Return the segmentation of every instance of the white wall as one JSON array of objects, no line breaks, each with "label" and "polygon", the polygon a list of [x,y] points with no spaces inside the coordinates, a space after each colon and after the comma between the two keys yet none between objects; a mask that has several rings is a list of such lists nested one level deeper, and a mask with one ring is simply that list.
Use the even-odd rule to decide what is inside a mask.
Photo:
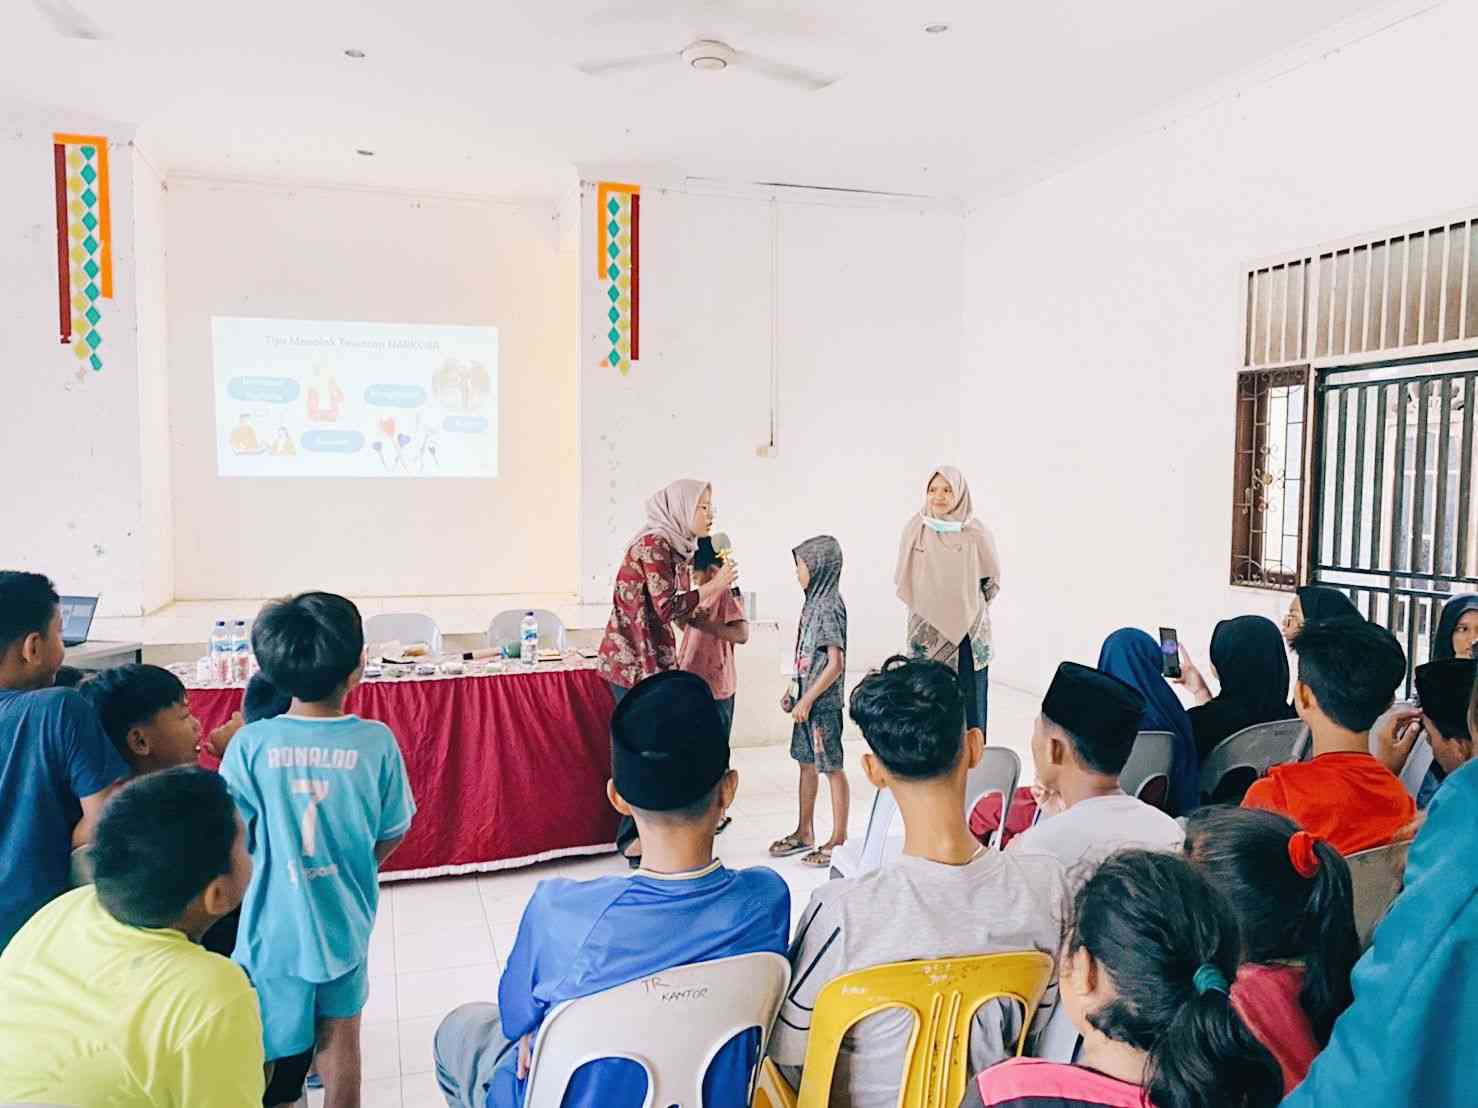
[{"label": "white wall", "polygon": [[1478,35],[1478,6],[1451,4],[1371,37],[972,214],[965,248],[964,455],[981,513],[995,528],[1002,548],[1004,591],[995,606],[996,677],[1040,690],[1061,658],[1094,661],[1102,637],[1120,625],[1173,624],[1201,660],[1215,620],[1243,612],[1277,615],[1285,597],[1228,587],[1234,384],[1247,262],[1478,202],[1478,149],[1471,141],[1471,44]]},{"label": "white wall", "polygon": [[143,538],[142,584],[145,611],[155,610],[174,599],[174,509],[172,489],[169,423],[165,200],[165,186],[145,153],[136,148],[133,152],[135,262],[134,271],[138,325],[140,477],[142,489],[140,532]]},{"label": "white wall", "polygon": [[[745,589],[758,591],[760,619],[781,621],[786,653],[801,600],[789,551],[812,534],[833,533],[844,550],[843,591],[850,613],[850,669],[866,668],[903,644],[905,618],[891,581],[899,531],[919,502],[932,467],[957,456],[962,217],[905,204],[859,206],[797,197],[697,195],[647,186],[641,197],[641,357],[625,378],[606,364],[609,302],[596,278],[593,249],[582,249],[581,453],[582,457],[582,599],[609,604],[613,573],[650,493],[680,476],[713,482],[719,529],[732,535]],[[779,379],[778,457],[755,456],[769,436],[772,312]],[[588,235],[595,222],[593,189],[586,188],[583,225]],[[768,682],[779,693],[778,657]]]},{"label": "white wall", "polygon": [[[576,329],[575,244],[558,226],[556,207],[334,188],[308,188],[173,178],[168,191],[168,267],[173,492],[177,523],[175,591],[180,598],[252,597],[322,586],[357,596],[391,596],[574,592],[577,573],[576,528],[578,496],[574,335]],[[500,474],[496,480],[218,479],[213,436],[210,320],[213,315],[497,326],[500,340]]]},{"label": "white wall", "polygon": [[[49,574],[64,593],[101,594],[103,615],[136,615],[162,604],[169,598],[157,571],[157,547],[170,541],[167,517],[145,506],[157,491],[145,485],[147,442],[141,419],[141,396],[158,389],[158,362],[140,357],[139,293],[134,276],[138,255],[155,247],[135,234],[136,176],[147,173],[130,144],[130,127],[33,105],[0,104],[0,299],[0,360],[8,387],[0,428],[0,465],[7,474],[4,525],[0,525],[0,568],[23,568]],[[101,302],[102,370],[81,372],[72,347],[59,343],[52,134],[60,132],[109,135],[115,298]]]}]

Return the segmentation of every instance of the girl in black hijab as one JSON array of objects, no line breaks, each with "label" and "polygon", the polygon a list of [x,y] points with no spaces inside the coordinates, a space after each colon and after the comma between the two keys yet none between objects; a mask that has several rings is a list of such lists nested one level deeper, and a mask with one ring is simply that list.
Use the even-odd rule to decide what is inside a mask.
[{"label": "girl in black hijab", "polygon": [[1283,638],[1290,646],[1306,621],[1334,619],[1344,617],[1363,619],[1358,609],[1345,593],[1327,586],[1311,585],[1297,588],[1295,598],[1283,620],[1282,629]]},{"label": "girl in black hijab", "polygon": [[1182,653],[1182,681],[1198,702],[1188,711],[1198,751],[1203,759],[1216,745],[1241,729],[1260,723],[1296,718],[1288,702],[1290,667],[1278,627],[1265,617],[1248,615],[1218,622],[1209,645],[1211,663],[1220,682],[1220,693],[1213,697],[1205,680]]},{"label": "girl in black hijab", "polygon": [[[1473,657],[1473,647],[1478,638],[1478,594],[1463,594],[1448,600],[1443,606],[1431,650],[1431,661],[1459,658]],[[1474,612],[1473,618],[1464,618]]]}]

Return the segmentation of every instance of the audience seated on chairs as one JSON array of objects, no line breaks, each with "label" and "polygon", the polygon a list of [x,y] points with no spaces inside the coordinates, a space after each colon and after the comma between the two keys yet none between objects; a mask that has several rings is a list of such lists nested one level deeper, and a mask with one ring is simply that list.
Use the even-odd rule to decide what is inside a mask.
[{"label": "audience seated on chairs", "polygon": [[1390,771],[1401,776],[1407,784],[1419,780],[1416,802],[1419,809],[1425,810],[1445,779],[1473,758],[1473,743],[1470,719],[1470,708],[1478,670],[1478,663],[1468,657],[1453,657],[1416,667],[1415,680],[1420,708],[1408,708],[1402,705],[1382,716],[1372,732],[1372,748]]},{"label": "audience seated on chairs", "polygon": [[129,769],[107,738],[90,704],[75,690],[51,687],[64,656],[59,598],[50,581],[39,574],[5,571],[0,572],[0,951],[35,911],[68,888],[69,858],[80,805],[83,838],[89,837],[111,786],[125,778]]},{"label": "audience seated on chairs", "polygon": [[1276,766],[1248,790],[1242,806],[1283,812],[1315,837],[1325,840],[1345,855],[1390,842],[1413,821],[1416,805],[1392,772],[1369,753],[1371,727],[1392,702],[1395,689],[1405,675],[1405,656],[1392,634],[1380,626],[1360,620],[1339,619],[1307,622],[1294,643],[1299,657],[1299,676],[1293,697],[1300,716],[1311,729],[1313,760]]},{"label": "audience seated on chairs", "polygon": [[1309,1069],[1308,1076],[1284,1103],[1284,1108],[1349,1108],[1356,1105],[1452,1106],[1473,1104],[1478,1037],[1478,975],[1473,972],[1473,951],[1478,948],[1478,867],[1472,863],[1478,851],[1478,766],[1469,763],[1449,778],[1435,797],[1408,857],[1404,887],[1352,975],[1353,1003],[1336,1022],[1329,1043]]},{"label": "audience seated on chairs", "polygon": [[[892,658],[855,688],[849,711],[870,747],[861,764],[873,786],[893,791],[906,830],[902,855],[863,877],[830,881],[814,892],[792,945],[793,983],[772,1035],[771,1056],[797,1088],[817,995],[828,981],[846,972],[892,962],[1025,950],[1055,951],[1061,939],[1061,921],[1067,895],[1064,866],[1049,854],[1017,848],[1004,853],[985,849],[971,833],[963,814],[967,773],[980,758],[984,740],[979,729],[966,730],[963,696],[955,673],[941,663]],[[897,1103],[911,1019],[899,1010],[866,1017],[848,1036],[836,1068],[831,1103],[859,1108],[890,1108]],[[1008,1056],[1020,1031],[1020,1012],[1014,1004],[994,1002],[981,1008],[971,1034],[971,1065],[978,1067]],[[1034,1023],[1038,1030],[1050,1016],[1051,1004],[1045,1000]]]},{"label": "audience seated on chairs", "polygon": [[1176,821],[1153,806],[1126,795],[1119,786],[1119,775],[1135,742],[1145,701],[1137,691],[1115,678],[1074,662],[1061,663],[1044,699],[1030,740],[1038,786],[1042,791],[1042,820],[1014,840],[1012,848],[1052,853],[1070,869],[1084,861],[1096,862],[1127,844],[1172,851],[1180,847],[1184,832]]},{"label": "audience seated on chairs", "polygon": [[1145,1108],[1272,1108],[1283,1094],[1278,1065],[1237,1016],[1228,993],[1241,957],[1238,925],[1224,897],[1184,859],[1169,853],[1126,850],[1107,859],[1076,894],[1061,955],[1060,1000],[1084,1039],[1078,1065],[1016,1058],[984,1071],[970,1085],[961,1108]]},{"label": "audience seated on chairs", "polygon": [[1169,784],[1168,807],[1171,815],[1182,815],[1200,803],[1200,760],[1190,720],[1179,699],[1162,676],[1163,657],[1159,644],[1143,630],[1124,627],[1105,639],[1096,668],[1134,687],[1146,700],[1138,730],[1169,732],[1175,739],[1174,755]]},{"label": "audience seated on chairs", "polygon": [[62,895],[40,910],[0,956],[0,1100],[124,1108],[172,1105],[206,1108],[258,1108],[264,1091],[264,1059],[257,997],[240,966],[197,945],[207,927],[239,904],[252,872],[243,829],[223,780],[195,767],[180,767],[144,776],[126,785],[108,802],[98,826],[95,845],[96,883]]},{"label": "audience seated on chairs", "polygon": [[[790,892],[781,878],[767,867],[730,871],[712,855],[715,830],[739,785],[721,720],[707,684],[693,673],[672,671],[646,678],[621,699],[612,721],[613,778],[608,789],[613,806],[634,818],[643,844],[642,866],[634,875],[577,882],[559,878],[541,882],[528,903],[498,988],[498,1003],[465,1004],[443,1019],[434,1039],[437,1079],[450,1104],[462,1108],[510,1108],[522,1104],[530,1048],[544,1018],[553,1007],[672,967],[754,952],[785,953],[790,921]],[[643,1070],[633,1062],[614,1058],[578,1070],[564,1102],[613,1108],[640,1108],[646,1091]],[[759,1035],[752,1031],[738,1036],[716,1056],[704,1087],[713,1089],[706,1108],[742,1108],[747,1104],[750,1075],[758,1062]]]},{"label": "audience seated on chairs", "polygon": [[1188,817],[1185,853],[1227,898],[1239,922],[1245,959],[1231,987],[1232,1004],[1249,1028],[1280,1063],[1286,1092],[1304,1079],[1311,1061],[1328,1041],[1334,1022],[1351,1002],[1350,975],[1360,953],[1354,918],[1350,874],[1342,855],[1278,813],[1224,807],[1202,808]]},{"label": "audience seated on chairs", "polygon": [[1296,713],[1287,700],[1290,674],[1284,642],[1277,626],[1264,616],[1244,615],[1217,623],[1210,644],[1210,660],[1214,676],[1220,681],[1220,691],[1213,696],[1207,682],[1181,649],[1181,682],[1197,702],[1188,712],[1198,751],[1203,760],[1218,744],[1241,730],[1262,723],[1296,718]]}]

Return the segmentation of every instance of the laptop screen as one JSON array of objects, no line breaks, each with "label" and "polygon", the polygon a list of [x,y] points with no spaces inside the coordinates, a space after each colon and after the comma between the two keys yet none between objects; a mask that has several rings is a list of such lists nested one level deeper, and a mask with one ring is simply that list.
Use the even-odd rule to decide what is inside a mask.
[{"label": "laptop screen", "polygon": [[63,624],[62,633],[64,643],[68,645],[79,645],[87,640],[98,602],[98,597],[61,596],[59,604]]}]

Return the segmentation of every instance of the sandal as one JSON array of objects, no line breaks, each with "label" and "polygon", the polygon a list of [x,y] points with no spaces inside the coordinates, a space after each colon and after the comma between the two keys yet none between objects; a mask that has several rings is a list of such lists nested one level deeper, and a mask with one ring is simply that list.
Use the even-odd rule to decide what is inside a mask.
[{"label": "sandal", "polygon": [[823,868],[831,866],[832,847],[819,847],[812,850],[799,859],[801,865],[816,868]]},{"label": "sandal", "polygon": [[812,849],[814,844],[803,841],[797,834],[790,834],[770,845],[769,850],[770,856],[777,858],[789,857]]}]

